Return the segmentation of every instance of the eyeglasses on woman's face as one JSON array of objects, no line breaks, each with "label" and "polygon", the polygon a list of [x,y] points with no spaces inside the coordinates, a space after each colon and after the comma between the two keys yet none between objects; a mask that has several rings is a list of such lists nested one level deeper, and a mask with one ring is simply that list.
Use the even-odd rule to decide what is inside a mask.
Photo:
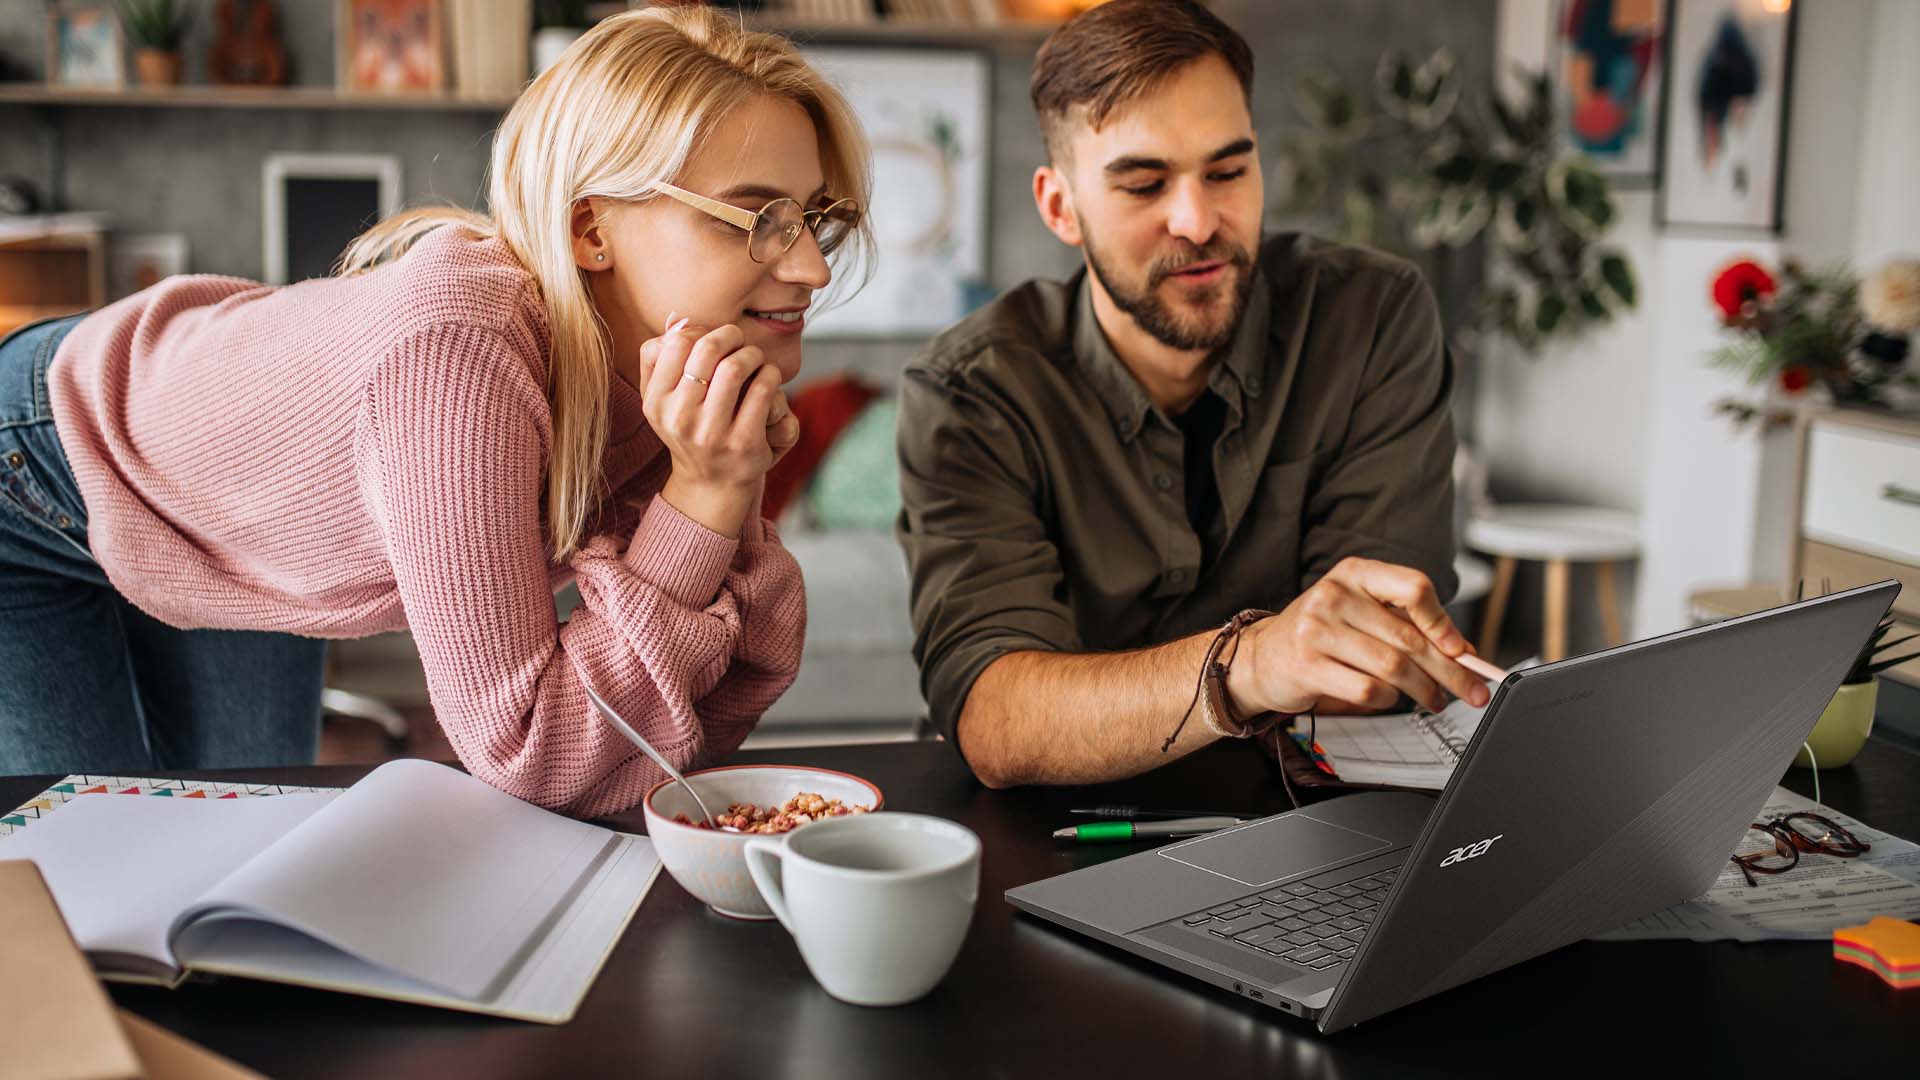
[{"label": "eyeglasses on woman's face", "polygon": [[812,231],[822,255],[830,255],[851,233],[861,219],[861,208],[855,199],[839,199],[820,209],[806,210],[796,200],[789,198],[774,199],[755,213],[664,182],[657,182],[653,187],[662,194],[740,229],[746,234],[749,257],[756,263],[768,263],[780,258],[797,242],[803,230]]}]

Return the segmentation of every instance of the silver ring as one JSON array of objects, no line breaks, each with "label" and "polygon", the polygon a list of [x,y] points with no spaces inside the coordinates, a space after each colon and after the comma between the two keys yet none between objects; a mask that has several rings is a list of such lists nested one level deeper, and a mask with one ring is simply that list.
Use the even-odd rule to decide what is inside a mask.
[{"label": "silver ring", "polygon": [[703,386],[709,386],[709,380],[700,377],[689,373],[683,373],[682,380],[690,380]]}]

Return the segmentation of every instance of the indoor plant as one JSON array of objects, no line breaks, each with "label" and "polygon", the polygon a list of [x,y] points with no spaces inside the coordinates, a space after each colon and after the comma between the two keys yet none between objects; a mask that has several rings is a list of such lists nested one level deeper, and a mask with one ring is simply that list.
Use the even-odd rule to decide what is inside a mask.
[{"label": "indoor plant", "polygon": [[1883,640],[1894,626],[1891,616],[1881,622],[1860,650],[1838,689],[1795,758],[1794,764],[1802,767],[1837,768],[1850,763],[1862,747],[1871,731],[1877,703],[1878,673],[1920,656],[1920,651],[1883,659],[1882,654],[1920,635],[1912,634],[1890,641]]},{"label": "indoor plant", "polygon": [[1550,80],[1541,72],[1527,75],[1525,97],[1510,102],[1496,92],[1464,101],[1452,56],[1443,48],[1418,64],[1393,51],[1380,57],[1370,101],[1330,77],[1309,73],[1301,78],[1296,99],[1310,130],[1284,144],[1274,171],[1279,213],[1317,216],[1343,241],[1382,247],[1416,258],[1440,288],[1450,253],[1485,240],[1490,279],[1472,321],[1476,329],[1512,340],[1530,352],[1552,339],[1576,336],[1636,304],[1636,278],[1626,253],[1603,242],[1616,217],[1608,180],[1559,141]]},{"label": "indoor plant", "polygon": [[[1920,322],[1918,287],[1910,280],[1920,269],[1908,263],[1893,263],[1869,279],[1871,299],[1863,298],[1861,283],[1843,266],[1812,271],[1790,257],[1775,270],[1748,257],[1726,263],[1713,277],[1709,291],[1723,326],[1734,339],[1712,352],[1713,364],[1744,374],[1750,385],[1791,398],[1813,391],[1839,405],[1876,407],[1887,405],[1889,388],[1917,385],[1914,375],[1904,370],[1907,337]],[[1765,414],[1769,423],[1786,421],[1791,414],[1731,397],[1716,403],[1716,410],[1742,423]]]},{"label": "indoor plant", "polygon": [[183,5],[171,0],[118,0],[119,14],[128,39],[134,48],[134,60],[142,85],[169,86],[178,83],[181,65],[180,45],[187,23],[187,13]]}]

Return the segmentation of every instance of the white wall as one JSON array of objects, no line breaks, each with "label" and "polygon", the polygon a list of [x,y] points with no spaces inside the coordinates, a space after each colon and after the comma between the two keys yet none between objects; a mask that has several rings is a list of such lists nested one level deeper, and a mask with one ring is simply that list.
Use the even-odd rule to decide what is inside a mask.
[{"label": "white wall", "polygon": [[[1707,296],[1712,273],[1729,258],[1747,254],[1770,262],[1789,252],[1819,264],[1851,257],[1865,270],[1894,250],[1920,254],[1920,209],[1914,206],[1912,178],[1920,174],[1920,130],[1904,113],[1920,92],[1920,2],[1909,0],[1799,0],[1788,134],[1784,233],[1713,236],[1669,234],[1655,225],[1652,192],[1619,192],[1622,221],[1609,238],[1632,255],[1641,284],[1640,308],[1604,331],[1529,359],[1504,350],[1482,356],[1475,403],[1479,448],[1491,468],[1496,496],[1588,502],[1640,512],[1645,542],[1643,558],[1631,583],[1634,635],[1662,633],[1684,623],[1686,594],[1701,586],[1780,578],[1786,567],[1791,455],[1782,435],[1737,434],[1710,410],[1713,400],[1740,389],[1739,382],[1706,366],[1706,355],[1723,340]],[[1499,24],[1501,63],[1545,64],[1551,6],[1542,0],[1503,0]],[[1575,648],[1593,647],[1592,626],[1575,625]]]},{"label": "white wall", "polygon": [[1855,224],[1853,254],[1857,265],[1870,270],[1891,256],[1920,257],[1920,124],[1913,111],[1920,98],[1920,4],[1910,0],[1878,0],[1871,26],[1871,54],[1863,122],[1866,134],[1861,153],[1858,192],[1859,213]]}]

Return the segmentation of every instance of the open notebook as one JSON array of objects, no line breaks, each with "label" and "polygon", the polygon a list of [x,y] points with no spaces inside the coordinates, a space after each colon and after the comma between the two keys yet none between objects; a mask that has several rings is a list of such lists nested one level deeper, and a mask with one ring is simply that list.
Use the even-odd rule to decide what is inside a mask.
[{"label": "open notebook", "polygon": [[[1382,784],[1439,791],[1445,787],[1486,712],[1457,699],[1437,714],[1423,709],[1391,714],[1316,717],[1312,729],[1317,753],[1342,781],[1358,784]],[[1297,719],[1294,730],[1304,740],[1310,728]],[[1515,666],[1514,671],[1537,665],[1537,657]],[[1490,693],[1498,685],[1488,682]]]},{"label": "open notebook", "polygon": [[0,858],[37,862],[75,938],[103,977],[175,985],[192,972],[242,976],[549,1023],[569,1020],[660,869],[649,840],[550,814],[446,766],[406,759],[382,765],[346,791],[228,800],[84,795],[0,842]]}]

